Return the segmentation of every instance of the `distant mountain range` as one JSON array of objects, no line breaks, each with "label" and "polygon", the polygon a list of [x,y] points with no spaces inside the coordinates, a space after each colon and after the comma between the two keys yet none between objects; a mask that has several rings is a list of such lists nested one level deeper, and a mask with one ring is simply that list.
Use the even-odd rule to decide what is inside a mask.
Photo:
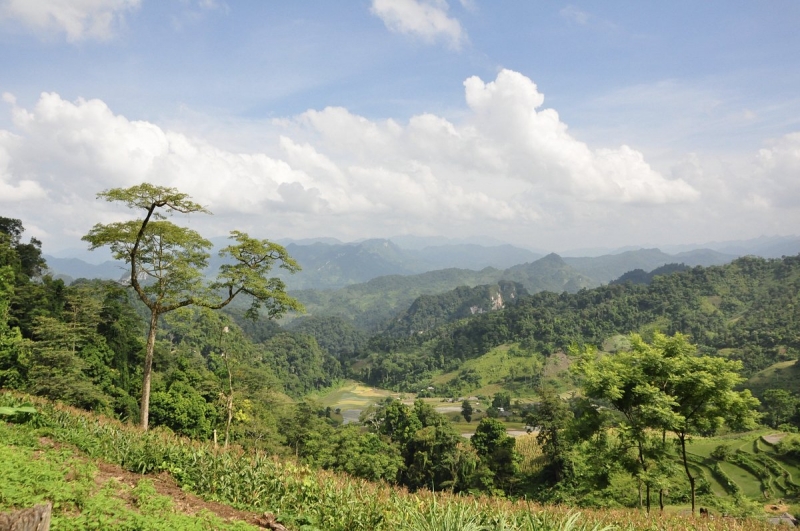
[{"label": "distant mountain range", "polygon": [[[543,263],[541,254],[508,244],[491,245],[453,241],[442,238],[400,236],[392,239],[371,239],[358,242],[344,243],[332,238],[321,238],[283,241],[290,255],[302,265],[302,271],[292,276],[277,270],[291,290],[316,289],[339,289],[389,275],[412,275],[452,268],[475,271],[494,268],[500,276],[491,273],[492,281],[507,280],[518,282],[531,292],[556,289],[570,291],[607,283],[634,269],[649,271],[669,263],[683,263],[689,266],[723,264],[745,254],[773,257],[800,253],[800,237],[765,238],[713,244],[718,248],[688,249],[681,247],[673,255],[657,249],[637,249],[590,257],[561,257],[551,253]],[[126,275],[124,266],[116,262],[88,263],[86,251],[74,250],[57,256],[45,255],[51,271],[69,278],[100,278],[117,280]],[[215,256],[211,257],[209,270],[216,270],[222,262]],[[212,239],[217,247],[226,244],[228,239]]]},{"label": "distant mountain range", "polygon": [[[365,283],[350,285],[336,290],[306,289],[292,292],[306,307],[311,316],[340,316],[352,321],[356,327],[366,331],[374,331],[385,327],[387,321],[406,308],[419,296],[441,294],[462,286],[472,287],[498,284],[503,281],[515,283],[531,294],[543,291],[575,293],[584,288],[597,287],[621,276],[627,271],[645,268],[649,271],[676,261],[676,257],[656,250],[639,250],[616,255],[584,259],[564,259],[556,254],[550,254],[537,260],[503,269],[488,267],[478,271],[454,268],[438,270],[414,275],[393,275],[378,277]],[[712,252],[699,251],[681,256],[696,265],[715,265],[729,262],[731,258]],[[574,261],[576,265],[571,265],[568,260]]]},{"label": "distant mountain range", "polygon": [[[290,289],[338,289],[350,285],[363,283],[378,277],[390,275],[411,275],[454,267],[478,271],[488,267],[504,269],[516,264],[534,261],[542,255],[510,245],[486,246],[467,243],[431,246],[420,249],[405,249],[387,239],[374,239],[353,243],[343,243],[330,239],[315,239],[302,242],[290,242],[284,244],[290,256],[301,264],[302,269],[299,273],[291,275],[280,270],[274,272],[282,278]],[[45,255],[48,265],[53,273],[72,278],[98,278],[118,280],[125,272],[123,264],[111,261],[93,265],[77,258],[61,258]],[[209,269],[215,271],[223,261],[213,254],[209,262]],[[218,247],[228,244],[226,239],[213,240]]]},{"label": "distant mountain range", "polygon": [[605,255],[614,255],[649,247],[657,247],[668,254],[674,254],[703,249],[708,249],[724,254],[738,256],[754,255],[766,258],[778,258],[800,254],[800,236],[761,236],[757,238],[742,240],[715,241],[698,244],[633,246],[613,249],[600,247],[590,248],[573,249],[558,253],[563,257],[597,257]]},{"label": "distant mountain range", "polygon": [[130,275],[129,270],[124,263],[115,261],[108,261],[98,264],[89,263],[77,258],[60,258],[49,255],[44,255],[48,267],[51,273],[66,280],[82,278],[94,278],[112,280],[119,280]]}]

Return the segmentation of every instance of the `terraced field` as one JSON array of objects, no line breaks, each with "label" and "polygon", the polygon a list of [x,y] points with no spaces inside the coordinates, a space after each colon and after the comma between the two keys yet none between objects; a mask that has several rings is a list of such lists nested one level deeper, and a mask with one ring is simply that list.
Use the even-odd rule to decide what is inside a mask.
[{"label": "terraced field", "polygon": [[[785,435],[764,431],[728,437],[697,438],[688,445],[693,469],[701,474],[709,483],[713,492],[719,495],[740,493],[752,499],[767,503],[796,498],[800,492],[800,464],[777,452],[775,446]],[[716,459],[710,454],[721,445],[728,446],[727,457],[723,460]]]}]

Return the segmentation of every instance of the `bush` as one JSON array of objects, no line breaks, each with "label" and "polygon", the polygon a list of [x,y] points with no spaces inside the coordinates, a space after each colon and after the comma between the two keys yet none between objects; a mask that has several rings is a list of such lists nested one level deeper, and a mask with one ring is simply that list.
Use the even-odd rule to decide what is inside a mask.
[{"label": "bush", "polygon": [[711,457],[720,461],[725,461],[729,460],[733,452],[730,445],[722,444],[716,447],[710,454]]}]

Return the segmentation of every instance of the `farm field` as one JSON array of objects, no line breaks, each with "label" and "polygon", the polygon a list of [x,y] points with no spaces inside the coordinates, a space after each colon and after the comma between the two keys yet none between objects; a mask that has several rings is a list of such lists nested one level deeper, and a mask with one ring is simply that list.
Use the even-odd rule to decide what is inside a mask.
[{"label": "farm field", "polygon": [[[710,438],[696,438],[687,445],[696,471],[701,472],[704,479],[709,482],[713,492],[718,495],[740,493],[755,501],[766,504],[781,504],[783,500],[796,496],[800,471],[797,463],[777,452],[775,445],[787,435],[769,430],[760,430],[743,434]],[[719,453],[720,446],[726,449],[724,459],[715,458],[712,454]]]},{"label": "farm field", "polygon": [[[451,521],[455,529],[536,531],[617,529],[621,531],[644,529],[713,531],[734,529],[745,531],[771,529],[762,517],[731,520],[695,518],[678,511],[647,515],[642,511],[629,509],[583,509],[578,512],[562,506],[550,506],[485,497],[453,496],[444,492],[406,492],[382,483],[370,483],[342,474],[313,470],[297,463],[211,447],[163,432],[147,434],[118,422],[36,400],[44,431],[29,425],[0,424],[3,484],[0,511],[31,505],[54,498],[54,529],[110,528],[118,524],[133,529],[251,529],[265,518],[276,518],[290,529],[365,530],[402,529],[417,531],[446,528],[428,525],[433,521]],[[539,452],[529,435],[519,439],[524,448],[522,466],[529,470],[540,467]]]},{"label": "farm field", "polygon": [[[321,406],[330,407],[334,410],[339,409],[345,423],[356,422],[363,410],[389,397],[399,400],[411,406],[416,398],[412,393],[397,393],[372,387],[353,381],[347,381],[339,387],[317,398]],[[477,414],[471,423],[467,423],[460,414],[461,408],[461,402],[449,402],[437,397],[438,398],[423,398],[422,400],[450,419],[456,429],[465,436],[473,433],[479,419],[483,415]],[[525,432],[525,425],[521,422],[507,422],[506,424],[511,435],[519,435]],[[478,410],[485,411],[491,404],[484,401],[473,401],[472,405]]]},{"label": "farm field", "polygon": [[357,422],[361,412],[370,406],[390,397],[397,399],[401,399],[402,394],[379,389],[353,381],[346,381],[340,386],[318,397],[320,404],[326,407],[330,407],[334,410],[338,409],[341,413],[344,423]]}]

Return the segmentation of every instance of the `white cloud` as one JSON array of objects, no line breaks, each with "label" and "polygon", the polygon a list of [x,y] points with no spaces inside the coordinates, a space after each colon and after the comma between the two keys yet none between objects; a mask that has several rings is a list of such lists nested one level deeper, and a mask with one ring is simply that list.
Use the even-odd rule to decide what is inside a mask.
[{"label": "white cloud", "polygon": [[452,49],[459,49],[468,38],[459,21],[447,15],[448,7],[446,0],[372,0],[371,13],[379,17],[390,31],[418,36],[425,41],[431,43],[439,39],[444,39]]},{"label": "white cloud", "polygon": [[800,207],[800,131],[785,136],[775,141],[771,147],[760,150],[756,158],[757,174],[761,179],[758,190],[754,194],[754,201],[762,204],[767,200],[774,206],[789,208],[795,208]]},{"label": "white cloud", "polygon": [[111,38],[123,19],[125,13],[138,8],[142,0],[0,0],[0,20],[11,20],[20,22],[29,28],[42,34],[64,33],[69,43],[89,39],[105,40]]},{"label": "white cloud", "polygon": [[571,21],[580,25],[585,25],[589,22],[590,14],[572,5],[568,5],[560,10],[559,13],[561,16]]},{"label": "white cloud", "polygon": [[[552,246],[568,237],[592,241],[613,230],[624,243],[658,241],[659,237],[692,239],[700,226],[713,240],[712,226],[753,236],[796,219],[800,184],[800,132],[780,138],[756,154],[723,161],[691,154],[666,176],[653,168],[643,153],[628,145],[594,147],[576,138],[554,109],[545,108],[545,99],[533,81],[514,71],[502,70],[492,82],[473,77],[464,81],[466,109],[456,121],[426,112],[404,121],[368,119],[341,107],[330,107],[262,123],[257,137],[278,140],[257,150],[237,151],[177,130],[119,115],[100,100],[65,101],[57,94],[45,93],[31,109],[20,108],[11,94],[3,97],[12,110],[13,131],[0,131],[0,197],[8,214],[51,232],[50,241],[83,233],[95,222],[117,219],[124,211],[93,199],[99,190],[146,181],[182,189],[219,215],[211,221],[191,221],[222,232],[232,225],[266,236],[331,236],[354,238],[412,232],[429,234],[445,230],[452,236],[494,232],[498,237],[549,238]],[[784,218],[768,217],[764,208],[783,206]]]},{"label": "white cloud", "polygon": [[531,80],[516,72],[503,69],[493,82],[485,83],[475,76],[465,82],[467,103],[472,110],[476,129],[482,132],[501,154],[500,158],[508,163],[508,172],[516,178],[530,182],[536,186],[563,193],[575,198],[593,201],[629,203],[662,203],[692,201],[698,197],[697,191],[684,181],[666,179],[649,166],[641,153],[627,146],[616,149],[593,150],[569,134],[567,125],[560,121],[557,111],[550,109],[537,110],[544,103],[544,97]]},{"label": "white cloud", "polygon": [[0,130],[0,203],[13,203],[22,202],[31,199],[39,199],[44,197],[45,193],[41,186],[36,182],[28,179],[18,179],[12,174],[10,169],[11,159],[11,152],[20,142],[19,138],[6,131]]}]

